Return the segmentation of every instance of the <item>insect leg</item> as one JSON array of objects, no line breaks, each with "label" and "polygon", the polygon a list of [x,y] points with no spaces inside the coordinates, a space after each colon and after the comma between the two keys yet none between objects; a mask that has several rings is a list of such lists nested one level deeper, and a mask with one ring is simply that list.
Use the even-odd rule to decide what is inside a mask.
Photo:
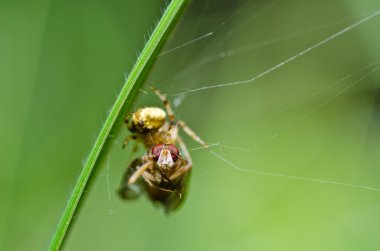
[{"label": "insect leg", "polygon": [[128,182],[129,185],[134,183],[147,169],[153,165],[153,162],[151,161],[149,161],[147,162],[141,166],[139,167],[138,168],[129,179]]},{"label": "insect leg", "polygon": [[141,176],[143,176],[146,183],[151,187],[167,192],[176,193],[175,191],[168,189],[164,189],[166,188],[159,187],[153,184],[152,181],[156,181],[156,179],[152,174],[148,173],[145,173]]}]

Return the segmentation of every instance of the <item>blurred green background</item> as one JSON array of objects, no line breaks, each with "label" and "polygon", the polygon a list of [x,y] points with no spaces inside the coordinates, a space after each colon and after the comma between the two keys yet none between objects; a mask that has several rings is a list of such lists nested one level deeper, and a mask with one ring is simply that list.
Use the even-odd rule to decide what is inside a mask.
[{"label": "blurred green background", "polygon": [[[176,94],[189,89],[250,79],[361,19],[380,9],[380,1],[303,1],[299,0],[269,1],[196,0],[190,3],[167,42],[164,52],[212,32],[213,34],[160,56],[146,83],[156,86],[174,102],[177,116],[187,122],[206,142],[217,145],[211,149],[243,170],[237,169],[203,149],[191,151],[194,165],[188,197],[183,207],[173,215],[167,216],[144,198],[131,202],[120,201],[116,193],[123,173],[130,159],[130,148],[122,151],[121,144],[128,131],[124,130],[113,136],[112,149],[107,153],[85,203],[65,246],[66,250],[380,250],[380,192],[358,187],[317,182],[313,179],[380,188],[380,103],[379,74],[380,15],[335,39],[251,83],[188,93],[184,95]],[[143,48],[145,38],[166,4],[162,1],[4,1],[0,3],[0,110],[3,121],[0,125],[1,148],[0,189],[0,250],[42,250],[46,249],[87,155],[104,119],[136,57],[136,53]],[[162,105],[145,84],[133,106]],[[251,171],[257,171],[301,177],[306,179],[255,174]],[[187,137],[186,142],[190,150],[199,146]]]}]

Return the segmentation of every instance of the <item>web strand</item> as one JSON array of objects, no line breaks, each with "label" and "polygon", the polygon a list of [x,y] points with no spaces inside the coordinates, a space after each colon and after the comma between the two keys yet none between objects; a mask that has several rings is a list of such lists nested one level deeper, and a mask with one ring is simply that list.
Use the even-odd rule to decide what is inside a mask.
[{"label": "web strand", "polygon": [[262,171],[241,168],[236,165],[222,156],[211,150],[208,151],[212,153],[212,154],[236,170],[242,172],[261,175],[283,178],[295,180],[305,181],[317,183],[327,184],[341,186],[349,187],[354,188],[368,190],[376,192],[380,192],[380,188],[376,188],[362,185],[359,185],[347,183],[336,181],[321,179],[305,177],[289,175],[278,173]]},{"label": "web strand", "polygon": [[[234,137],[241,135],[250,130],[254,127],[265,121],[281,114],[307,101],[325,91],[344,82],[349,79],[370,68],[375,65],[376,65],[380,63],[380,59],[377,60],[369,64],[350,74],[334,82],[315,91],[308,96],[305,97],[285,107],[278,111],[271,114],[264,118],[260,121],[257,121],[250,124],[244,129],[240,130],[240,131],[233,134]],[[373,73],[378,70],[379,66],[373,70],[366,74],[365,74],[360,78],[353,84],[350,85],[355,85],[362,80]],[[331,98],[335,98],[341,94],[337,93],[338,94]],[[326,102],[330,102],[332,100],[330,100]]]},{"label": "web strand", "polygon": [[200,40],[201,40],[210,36],[213,35],[213,32],[209,32],[209,33],[203,35],[199,37],[188,42],[182,44],[178,46],[168,50],[158,55],[159,57],[170,53],[177,50],[194,43],[199,41]]},{"label": "web strand", "polygon": [[[216,54],[205,57],[201,60],[187,67],[182,71],[176,75],[176,79],[179,79],[185,77],[199,69],[204,66],[215,61],[238,55],[245,52],[250,51],[264,47],[281,42],[285,41],[312,33],[317,31],[321,31],[346,22],[352,20],[352,18],[345,18],[333,22],[317,26],[312,27],[289,34],[274,38],[269,39],[251,44],[243,46],[237,48],[219,52]],[[362,17],[366,15],[361,15],[357,17]]]},{"label": "web strand", "polygon": [[226,83],[212,85],[208,85],[201,87],[193,89],[188,90],[174,94],[166,94],[169,95],[176,96],[195,92],[218,88],[220,88],[238,85],[248,84],[253,82],[256,80],[261,78],[283,66],[314,50],[344,34],[362,24],[376,17],[380,14],[380,9],[370,15],[343,29],[321,41],[294,55],[290,57],[284,61],[253,77],[249,79],[245,80]]},{"label": "web strand", "polygon": [[[212,154],[224,162],[238,171],[247,173],[271,176],[296,180],[306,181],[310,182],[327,184],[354,188],[380,192],[380,188],[371,187],[369,186],[346,183],[338,181],[328,180],[316,178],[296,176],[279,173],[270,172],[247,169],[241,168],[227,159],[213,151],[209,149]],[[312,110],[304,115],[300,117],[293,123],[277,133],[273,136],[278,136],[288,130],[296,124],[303,120],[307,117],[316,112],[329,103],[337,97],[343,94],[352,88],[360,82],[380,69],[380,65],[355,81],[341,90],[333,96],[328,99]],[[358,71],[359,72],[377,63],[379,61],[376,61],[367,66],[363,68]],[[357,73],[349,75],[351,76]],[[334,85],[337,83],[333,83]],[[348,79],[347,78],[342,79]]]}]

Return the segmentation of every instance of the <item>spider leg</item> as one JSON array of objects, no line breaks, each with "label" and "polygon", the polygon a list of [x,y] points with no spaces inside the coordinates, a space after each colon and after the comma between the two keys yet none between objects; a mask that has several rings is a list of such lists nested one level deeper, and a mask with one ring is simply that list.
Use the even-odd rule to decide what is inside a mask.
[{"label": "spider leg", "polygon": [[133,155],[137,153],[139,149],[139,146],[137,142],[134,142],[131,153],[131,155]]},{"label": "spider leg", "polygon": [[149,161],[145,163],[139,167],[138,168],[129,179],[128,182],[129,185],[134,183],[148,168],[152,167],[153,163],[153,161]]},{"label": "spider leg", "polygon": [[179,130],[179,128],[177,123],[175,124],[171,124],[169,127],[167,134],[167,143],[172,143],[173,145],[176,141],[179,135],[178,136]]},{"label": "spider leg", "polygon": [[153,91],[160,99],[163,103],[164,105],[169,118],[169,122],[170,120],[171,124],[173,124],[175,119],[175,116],[170,104],[165,95],[161,94],[159,90],[154,87],[151,86],[151,87]]},{"label": "spider leg", "polygon": [[127,124],[129,123],[129,120],[131,116],[131,113],[128,113],[124,119],[124,123]]},{"label": "spider leg", "polygon": [[181,136],[178,135],[177,138],[177,142],[182,151],[186,161],[187,161],[188,164],[189,162],[191,167],[192,163],[192,162],[190,154]]},{"label": "spider leg", "polygon": [[132,138],[131,135],[129,135],[124,139],[122,147],[123,149],[127,146],[129,142]]},{"label": "spider leg", "polygon": [[136,141],[137,137],[136,135],[132,134],[128,135],[127,135],[124,140],[123,143],[122,147],[123,149],[127,146],[130,141],[134,141],[135,143],[132,149],[132,153],[133,153],[137,152],[138,148],[138,145],[136,143],[139,141]]},{"label": "spider leg", "polygon": [[188,135],[195,141],[199,143],[207,149],[208,149],[208,145],[198,136],[196,134],[193,130],[188,127],[184,121],[180,120],[178,121],[178,125],[182,128],[184,132]]},{"label": "spider leg", "polygon": [[192,166],[192,161],[188,150],[181,137],[179,136],[178,135],[177,140],[178,144],[180,147],[183,153],[185,158],[181,158],[187,163],[185,165],[181,165],[181,167],[177,170],[170,176],[170,180],[174,180],[178,178],[180,176],[188,172],[188,171]]},{"label": "spider leg", "polygon": [[[123,142],[122,148],[124,149],[132,138],[132,136],[130,135],[128,135]],[[124,122],[128,127],[129,120],[131,116],[131,115],[129,112],[126,117],[124,118]]]}]

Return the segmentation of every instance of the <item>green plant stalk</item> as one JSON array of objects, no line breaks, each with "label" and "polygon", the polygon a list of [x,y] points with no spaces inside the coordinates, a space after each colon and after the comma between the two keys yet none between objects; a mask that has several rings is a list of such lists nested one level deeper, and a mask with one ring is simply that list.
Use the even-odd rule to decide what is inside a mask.
[{"label": "green plant stalk", "polygon": [[72,225],[73,216],[78,213],[79,208],[78,205],[83,197],[83,193],[89,182],[90,177],[100,160],[107,141],[111,132],[117,125],[118,118],[122,118],[122,111],[126,106],[127,100],[130,104],[139,86],[147,74],[153,63],[166,35],[174,23],[179,12],[185,4],[185,0],[172,0],[167,8],[138,58],[123,87],[110,111],[100,132],[93,146],[82,171],[69,199],[60,221],[50,244],[49,250],[59,250],[64,241],[69,229]]}]

